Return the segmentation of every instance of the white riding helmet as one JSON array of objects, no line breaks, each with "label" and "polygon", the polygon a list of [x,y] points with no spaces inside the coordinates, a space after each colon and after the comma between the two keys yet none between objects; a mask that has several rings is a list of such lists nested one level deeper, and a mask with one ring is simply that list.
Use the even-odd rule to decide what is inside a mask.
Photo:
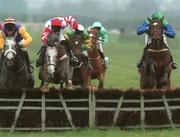
[{"label": "white riding helmet", "polygon": [[84,31],[84,29],[83,25],[79,24],[78,25],[78,30],[80,31]]}]

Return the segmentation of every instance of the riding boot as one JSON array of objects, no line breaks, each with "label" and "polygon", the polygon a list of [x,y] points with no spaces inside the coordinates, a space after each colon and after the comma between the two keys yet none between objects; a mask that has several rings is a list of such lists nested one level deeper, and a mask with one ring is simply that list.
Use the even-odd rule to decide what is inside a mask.
[{"label": "riding boot", "polygon": [[171,56],[172,68],[175,69],[177,69],[177,65],[174,61],[172,55]]},{"label": "riding boot", "polygon": [[1,70],[3,62],[3,55],[0,55],[0,72],[1,74]]},{"label": "riding boot", "polygon": [[88,68],[91,70],[93,70],[93,68],[91,64],[89,62],[88,56],[83,56],[83,61],[87,67]]},{"label": "riding boot", "polygon": [[100,51],[101,52],[99,52],[102,59],[105,67],[107,68],[107,66],[109,58],[104,56],[104,53]]},{"label": "riding boot", "polygon": [[138,62],[136,66],[137,66],[139,72],[140,72],[143,64],[144,58],[145,60],[146,54],[148,52],[146,52],[148,48],[148,47],[147,45],[144,49],[143,55],[142,56],[140,62]]},{"label": "riding boot", "polygon": [[29,73],[33,73],[34,69],[33,65],[31,63],[28,52],[27,51],[23,51],[26,62],[26,64],[28,68]]},{"label": "riding boot", "polygon": [[44,63],[44,59],[45,51],[45,47],[43,46],[40,51],[39,57],[36,61],[36,67],[39,67],[43,65]]}]

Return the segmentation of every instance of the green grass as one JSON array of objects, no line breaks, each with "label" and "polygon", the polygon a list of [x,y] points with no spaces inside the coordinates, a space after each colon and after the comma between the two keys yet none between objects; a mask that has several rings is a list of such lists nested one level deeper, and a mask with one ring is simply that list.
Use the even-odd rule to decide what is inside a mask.
[{"label": "green grass", "polygon": [[180,130],[178,129],[173,129],[175,130],[170,129],[154,130],[121,130],[117,129],[101,130],[96,130],[84,129],[86,130],[70,131],[65,131],[59,132],[61,131],[55,132],[47,132],[43,133],[37,132],[16,132],[14,133],[0,132],[0,136],[3,137],[179,137],[180,135]]},{"label": "green grass", "polygon": [[[126,35],[122,36],[116,35],[110,35],[108,44],[104,45],[104,51],[106,56],[109,56],[110,59],[108,68],[106,74],[105,83],[105,87],[108,88],[122,88],[120,89],[129,88],[139,88],[139,75],[137,71],[136,65],[137,61],[141,58],[145,44],[144,43],[144,36],[137,36],[132,34],[130,35]],[[41,47],[40,36],[40,32],[38,31],[34,31],[31,33],[33,37],[33,42],[31,46],[30,44],[29,50],[31,57],[35,65],[35,60],[37,59],[37,55],[36,54],[40,48]],[[168,42],[175,61],[178,63],[180,62],[180,48],[178,44],[180,40],[180,36],[177,36],[174,40],[168,39]],[[179,82],[180,84],[180,73],[179,69],[175,70],[172,74],[172,86],[173,88],[178,87],[180,87]],[[36,87],[40,86],[40,82],[38,79],[38,70],[39,69],[35,68]]]}]

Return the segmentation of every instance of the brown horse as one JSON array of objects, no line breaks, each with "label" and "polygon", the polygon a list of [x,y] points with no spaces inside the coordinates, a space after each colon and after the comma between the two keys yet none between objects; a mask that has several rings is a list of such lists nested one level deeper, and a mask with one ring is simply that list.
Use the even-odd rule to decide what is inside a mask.
[{"label": "brown horse", "polygon": [[73,85],[77,86],[80,85],[82,86],[80,87],[84,87],[84,77],[87,69],[87,65],[85,61],[85,59],[82,53],[82,51],[83,39],[81,34],[75,34],[72,38],[71,36],[69,43],[70,41],[70,48],[72,52],[71,51],[72,56],[76,56],[74,57],[78,58],[79,62],[78,64],[74,64],[73,66],[72,81]]},{"label": "brown horse", "polygon": [[88,57],[89,63],[91,66],[91,68],[88,67],[86,72],[85,75],[85,79],[84,83],[85,87],[90,88],[91,88],[91,80],[94,79],[98,79],[99,81],[98,89],[99,88],[103,88],[104,84],[105,74],[106,68],[104,64],[103,60],[100,55],[100,49],[99,45],[98,32],[94,31],[90,31],[89,34],[92,48],[93,49],[88,51]]},{"label": "brown horse", "polygon": [[164,35],[163,22],[162,24],[163,19],[159,20],[155,19],[152,20],[148,18],[148,19],[150,23],[148,31],[149,37],[151,41],[151,42],[148,46],[148,48],[146,52],[146,56],[144,61],[143,63],[143,67],[141,72],[140,85],[141,89],[145,89],[162,88],[170,88],[170,77],[172,69],[171,59],[171,55],[168,47],[164,42],[163,37],[164,39],[163,33]]}]

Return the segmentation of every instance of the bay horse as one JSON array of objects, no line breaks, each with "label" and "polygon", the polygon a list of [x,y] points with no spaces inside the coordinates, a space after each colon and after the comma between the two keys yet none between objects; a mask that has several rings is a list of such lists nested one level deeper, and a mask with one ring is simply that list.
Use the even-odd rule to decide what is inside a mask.
[{"label": "bay horse", "polygon": [[1,54],[1,58],[2,64],[0,78],[0,83],[1,87],[10,88],[18,87],[23,88],[33,88],[34,86],[34,76],[29,73],[28,70],[22,49],[20,47],[16,42],[14,38],[15,37],[6,37],[4,47]]},{"label": "bay horse", "polygon": [[157,89],[163,88],[165,89],[170,88],[170,77],[172,69],[172,63],[171,65],[172,58],[171,60],[171,55],[170,51],[168,47],[164,42],[164,36],[163,21],[163,17],[161,20],[155,19],[149,19],[148,17],[148,19],[150,23],[148,30],[149,38],[151,41],[151,42],[148,46],[148,48],[146,52],[146,56],[143,63],[143,66],[140,77],[140,85],[141,89],[148,89],[159,88]]},{"label": "bay horse", "polygon": [[66,88],[68,89],[72,89],[72,82],[69,73],[70,66],[69,63],[69,58],[67,54],[66,53],[65,47],[60,44],[58,36],[55,34],[53,33],[48,36],[48,38],[47,43],[43,46],[45,46],[45,62],[41,68],[40,67],[39,76],[40,81],[41,79],[41,84],[40,89],[44,92],[48,92],[49,90],[49,86],[48,88],[49,83],[58,84],[60,84],[64,82],[66,83]]},{"label": "bay horse", "polygon": [[96,79],[99,81],[98,88],[99,90],[99,88],[103,88],[104,86],[105,73],[106,69],[104,62],[100,55],[100,50],[99,41],[100,39],[98,37],[98,32],[90,30],[89,33],[91,44],[91,46],[92,50],[89,50],[88,53],[88,60],[91,67],[90,69],[88,66],[86,73],[85,72],[85,77],[84,86],[88,88],[91,88],[91,80]]},{"label": "bay horse", "polygon": [[81,34],[75,34],[74,36],[70,38],[69,42],[71,51],[71,56],[73,56],[77,58],[78,58],[79,62],[78,63],[73,65],[72,81],[73,85],[77,86],[80,85],[82,87],[84,87],[84,79],[85,73],[87,69],[87,63],[85,63],[85,59],[83,53],[82,55],[82,51],[83,39]]}]

